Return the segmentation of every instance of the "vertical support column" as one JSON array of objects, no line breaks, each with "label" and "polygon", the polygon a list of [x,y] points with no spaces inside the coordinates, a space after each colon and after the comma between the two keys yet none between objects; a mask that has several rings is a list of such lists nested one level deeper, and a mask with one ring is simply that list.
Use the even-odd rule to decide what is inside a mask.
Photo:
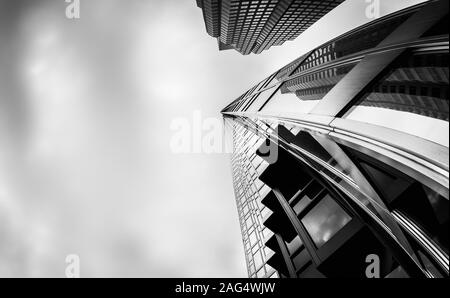
[{"label": "vertical support column", "polygon": [[291,259],[290,256],[289,252],[285,243],[281,235],[279,234],[275,234],[276,239],[278,244],[280,248],[281,253],[284,261],[287,267],[289,273],[289,277],[292,278],[297,278],[296,271]]},{"label": "vertical support column", "polygon": [[301,223],[296,214],[282,194],[278,189],[273,189],[273,191],[285,213],[289,219],[295,230],[305,246],[313,261],[316,265],[320,265],[320,259],[316,252],[316,249],[314,245],[307,235],[308,235],[307,231]]}]

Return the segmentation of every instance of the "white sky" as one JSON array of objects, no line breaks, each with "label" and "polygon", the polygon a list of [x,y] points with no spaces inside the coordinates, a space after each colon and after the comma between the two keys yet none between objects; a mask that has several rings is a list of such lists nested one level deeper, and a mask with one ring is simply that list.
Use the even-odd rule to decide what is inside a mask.
[{"label": "white sky", "polygon": [[[243,56],[234,51],[218,52],[216,41],[206,34],[201,13],[193,0],[81,0],[81,19],[77,21],[66,20],[64,13],[66,3],[62,0],[0,0],[0,276],[64,276],[66,254],[80,254],[82,277],[130,276],[140,277],[246,277],[246,270],[231,179],[230,161],[228,155],[174,155],[169,151],[171,121],[178,117],[192,117],[194,110],[200,110],[204,117],[220,117],[219,111],[255,83],[312,48],[369,20],[365,16],[366,2],[362,0],[348,0],[298,39],[259,55]],[[382,0],[382,15],[421,1],[399,0]]]}]

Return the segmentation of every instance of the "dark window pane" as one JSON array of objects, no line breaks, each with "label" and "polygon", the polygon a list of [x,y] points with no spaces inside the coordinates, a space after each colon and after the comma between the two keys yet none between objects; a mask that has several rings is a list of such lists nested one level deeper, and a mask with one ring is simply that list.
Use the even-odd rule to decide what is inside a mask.
[{"label": "dark window pane", "polygon": [[332,199],[330,195],[326,195],[302,220],[302,222],[316,245],[320,248],[324,244],[330,240],[335,234],[351,221],[351,217]]},{"label": "dark window pane", "polygon": [[299,215],[306,207],[312,200],[307,196],[304,196],[293,208],[297,215]]},{"label": "dark window pane", "polygon": [[407,274],[403,268],[399,266],[389,274],[385,277],[388,278],[396,279],[403,278],[409,278],[408,274]]},{"label": "dark window pane", "polygon": [[320,273],[312,263],[311,265],[307,267],[304,271],[300,272],[298,276],[300,278],[326,278],[321,272]]},{"label": "dark window pane", "polygon": [[448,18],[448,13],[444,18],[435,25],[428,31],[422,36],[427,37],[443,35],[448,34],[448,28],[449,24],[448,23],[449,19]]},{"label": "dark window pane", "polygon": [[303,268],[311,259],[306,249],[303,249],[298,255],[293,258],[293,262],[296,269],[297,270],[299,270]]},{"label": "dark window pane", "polygon": [[289,243],[286,242],[286,245],[291,256],[292,255],[303,245],[303,244],[299,236],[298,236],[295,238]]}]

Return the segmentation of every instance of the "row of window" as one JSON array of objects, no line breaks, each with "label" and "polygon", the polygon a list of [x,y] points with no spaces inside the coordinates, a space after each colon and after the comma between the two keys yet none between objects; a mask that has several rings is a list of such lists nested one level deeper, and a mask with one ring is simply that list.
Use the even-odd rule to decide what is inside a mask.
[{"label": "row of window", "polygon": [[250,277],[278,277],[277,272],[266,263],[268,254],[271,252],[264,244],[264,239],[269,236],[270,231],[263,226],[262,221],[270,210],[261,205],[261,194],[268,190],[263,190],[263,184],[259,181],[255,165],[260,167],[261,163],[256,165],[256,157],[250,158],[250,153],[255,151],[260,139],[250,131],[242,128],[235,129],[234,138],[238,149],[233,158],[233,174],[239,214],[243,238],[247,261],[247,265]]}]

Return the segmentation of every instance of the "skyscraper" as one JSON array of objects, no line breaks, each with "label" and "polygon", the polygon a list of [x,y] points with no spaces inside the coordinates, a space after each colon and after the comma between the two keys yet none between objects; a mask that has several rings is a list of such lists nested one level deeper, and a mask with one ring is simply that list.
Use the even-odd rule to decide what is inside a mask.
[{"label": "skyscraper", "polygon": [[211,36],[217,38],[219,43],[219,49],[222,50],[233,48],[245,55],[252,53],[258,54],[267,49],[275,45],[280,45],[289,40],[293,40],[313,24],[330,11],[344,1],[342,0],[325,0],[319,1],[299,0],[197,0],[197,6],[202,9],[207,32]]},{"label": "skyscraper", "polygon": [[268,77],[227,106],[222,112],[226,120],[227,130],[233,136],[232,174],[248,269],[249,277],[449,277],[449,72],[448,0],[426,2],[376,20],[343,35],[309,52]]}]

